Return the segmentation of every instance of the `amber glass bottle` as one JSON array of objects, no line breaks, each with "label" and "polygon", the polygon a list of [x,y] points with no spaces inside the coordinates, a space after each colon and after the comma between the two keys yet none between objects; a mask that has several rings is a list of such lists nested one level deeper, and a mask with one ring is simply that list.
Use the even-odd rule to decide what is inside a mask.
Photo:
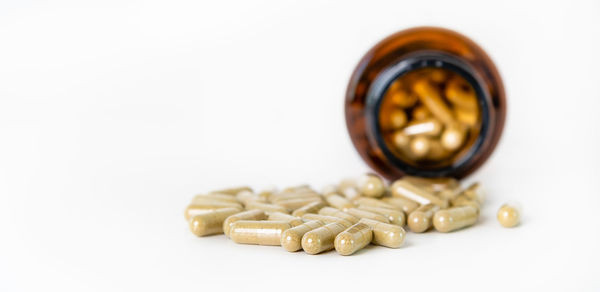
[{"label": "amber glass bottle", "polygon": [[499,74],[492,61],[482,49],[467,37],[447,29],[428,27],[420,27],[401,31],[381,41],[365,54],[355,69],[348,86],[345,103],[346,120],[351,139],[362,158],[377,172],[391,180],[407,175],[430,177],[449,177],[462,178],[474,171],[490,156],[498,142],[503,129],[506,112],[505,92]]}]

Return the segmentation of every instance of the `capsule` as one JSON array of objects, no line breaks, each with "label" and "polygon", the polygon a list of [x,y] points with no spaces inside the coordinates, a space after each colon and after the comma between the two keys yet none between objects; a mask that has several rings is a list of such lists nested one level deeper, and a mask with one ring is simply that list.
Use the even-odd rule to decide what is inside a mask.
[{"label": "capsule", "polygon": [[396,148],[403,149],[407,147],[409,145],[410,141],[410,137],[407,135],[402,131],[398,130],[393,133],[392,140]]},{"label": "capsule", "polygon": [[406,236],[406,232],[401,226],[397,225],[389,224],[381,222],[374,220],[363,218],[359,222],[369,225],[373,230],[373,236],[372,243],[374,244],[383,246],[391,248],[397,248],[401,246],[404,242]]},{"label": "capsule", "polygon": [[185,209],[184,214],[186,221],[188,221],[195,216],[200,215],[221,209],[228,208],[232,208],[237,209],[240,213],[243,209],[241,206],[233,204],[226,203],[220,202],[215,202],[211,203],[205,203],[200,205],[194,204],[195,205],[190,205]]},{"label": "capsule", "polygon": [[320,215],[323,215],[332,216],[344,219],[351,222],[353,224],[357,223],[360,219],[356,217],[344,212],[334,208],[328,207],[323,207],[319,212]]},{"label": "capsule", "polygon": [[390,112],[389,117],[389,128],[392,129],[398,129],[403,127],[407,122],[407,116],[404,110],[400,109],[395,109]]},{"label": "capsule", "polygon": [[389,204],[401,209],[405,214],[409,214],[419,207],[419,204],[416,202],[408,199],[396,197],[387,197],[382,199],[382,201]]},{"label": "capsule", "polygon": [[478,211],[476,208],[469,206],[462,206],[458,207],[454,207],[447,209],[441,210],[435,213],[433,221],[433,224],[436,230],[440,232],[450,232],[456,230],[475,224],[478,218]]},{"label": "capsule", "polygon": [[485,198],[485,193],[480,183],[476,182],[471,185],[464,190],[463,193],[466,196],[470,199],[475,201],[481,204],[484,202]]},{"label": "capsule", "polygon": [[269,198],[270,202],[275,203],[276,203],[289,200],[308,199],[321,199],[321,196],[317,193],[313,191],[301,191],[303,192],[298,192],[282,193],[275,195],[270,196]]},{"label": "capsule", "polygon": [[284,188],[281,192],[283,193],[294,192],[305,191],[309,190],[309,191],[313,189],[307,184],[299,184],[301,185],[292,186]]},{"label": "capsule", "polygon": [[401,179],[409,182],[414,185],[425,189],[432,192],[439,192],[446,189],[458,189],[460,186],[457,180],[453,178],[444,177],[436,178],[429,178],[410,176],[406,176]]},{"label": "capsule", "polygon": [[289,210],[294,210],[304,206],[310,203],[316,202],[320,202],[323,200],[319,197],[314,197],[310,198],[300,198],[277,201],[275,204],[281,206]]},{"label": "capsule", "polygon": [[388,198],[383,198],[382,200],[371,198],[362,197],[355,200],[354,199],[354,203],[360,206],[368,206],[384,208],[390,209],[401,210],[401,208],[392,204],[382,201]]},{"label": "capsule", "polygon": [[268,214],[268,220],[273,221],[282,221],[287,222],[293,227],[303,224],[304,222],[302,219],[288,214],[279,212],[273,212]]},{"label": "capsule", "polygon": [[251,210],[238,213],[227,217],[223,224],[223,230],[225,235],[229,237],[229,233],[231,226],[234,222],[242,220],[263,220],[267,219],[267,215],[266,214],[263,210],[257,210]]},{"label": "capsule", "polygon": [[425,157],[428,153],[430,148],[430,139],[424,136],[415,136],[410,142],[409,148],[412,155],[416,158],[421,158]]},{"label": "capsule", "polygon": [[242,191],[246,191],[253,192],[252,188],[251,188],[247,186],[240,186],[242,187],[237,187],[224,189],[211,191],[210,193],[218,193],[222,194],[235,195],[240,192]]},{"label": "capsule", "polygon": [[303,235],[302,239],[302,243],[301,243],[303,250],[309,254],[316,254],[333,249],[336,236],[347,228],[348,226],[338,223],[329,223],[329,224],[319,227],[308,232]]},{"label": "capsule", "polygon": [[358,191],[364,196],[369,197],[373,197],[377,198],[381,197],[385,194],[386,188],[385,184],[382,178],[374,174],[367,174],[358,178],[356,183]]},{"label": "capsule", "polygon": [[413,122],[411,122],[408,126],[403,129],[404,133],[409,136],[421,135],[425,136],[434,137],[439,136],[442,131],[443,127],[441,122],[434,118],[427,118],[429,119],[420,120]]},{"label": "capsule", "polygon": [[477,125],[478,119],[479,118],[478,111],[474,110],[465,109],[459,108],[458,107],[454,109],[454,113],[456,117],[457,121],[458,121],[465,125],[469,127],[474,127]]},{"label": "capsule", "polygon": [[293,211],[292,215],[297,217],[301,217],[305,214],[312,213],[318,213],[319,210],[324,207],[327,206],[324,202],[320,201],[315,201],[317,202],[310,203],[300,208]]},{"label": "capsule", "polygon": [[302,241],[302,237],[308,232],[314,229],[321,227],[326,224],[321,221],[316,220],[314,221],[310,221],[292,228],[286,230],[282,233],[281,240],[281,246],[286,250],[290,252],[294,252],[302,249],[301,243]]},{"label": "capsule", "polygon": [[352,186],[340,186],[339,190],[342,195],[347,199],[352,200],[358,197],[360,197],[360,193],[358,189],[356,187]]},{"label": "capsule", "polygon": [[442,134],[440,139],[441,145],[444,149],[451,151],[455,151],[459,149],[464,143],[466,138],[466,128],[462,125],[458,123],[453,123],[447,125]]},{"label": "capsule", "polygon": [[399,210],[377,207],[361,205],[360,204],[359,209],[375,213],[380,214],[386,217],[391,224],[397,225],[404,226],[406,221],[406,216],[404,212]]},{"label": "capsule", "polygon": [[476,208],[479,213],[481,207],[479,203],[476,201],[469,198],[462,192],[460,195],[454,198],[450,201],[452,206],[454,207],[463,206],[470,206]]},{"label": "capsule", "polygon": [[189,225],[191,232],[197,236],[203,236],[215,234],[219,234],[223,233],[223,225],[225,220],[230,216],[240,212],[240,210],[235,208],[223,208],[195,216],[190,220]]},{"label": "capsule", "polygon": [[372,240],[373,236],[372,227],[364,223],[359,222],[347,229],[337,235],[334,242],[334,246],[339,255],[350,255],[354,253],[368,245]]},{"label": "capsule", "polygon": [[454,121],[453,114],[443,100],[440,94],[435,87],[426,80],[422,79],[414,83],[413,88],[419,99],[428,109],[435,117],[444,123],[451,123]]},{"label": "capsule", "polygon": [[257,209],[262,210],[268,213],[271,212],[280,212],[284,213],[289,214],[289,210],[287,208],[277,205],[259,202],[253,201],[251,201],[246,204],[246,209],[251,210]]},{"label": "capsule", "polygon": [[440,198],[434,195],[433,193],[426,190],[418,187],[405,180],[397,180],[392,184],[391,189],[392,195],[398,197],[405,198],[416,202],[422,205],[433,204],[437,205],[441,208],[446,208],[448,205],[448,201]]},{"label": "capsule", "polygon": [[342,210],[346,210],[350,208],[354,207],[354,204],[347,199],[337,194],[333,193],[326,195],[325,199],[329,205],[333,206],[335,208]]},{"label": "capsule", "polygon": [[[191,206],[195,205],[202,206],[211,206],[216,205],[224,207],[242,207],[242,204],[237,201],[227,201],[220,199],[202,195],[194,197],[190,203]],[[236,198],[232,196],[231,196],[234,200]]]},{"label": "capsule", "polygon": [[346,212],[351,215],[360,219],[361,218],[365,218],[374,220],[386,223],[390,223],[387,217],[378,213],[376,213],[368,211],[355,208],[351,208],[346,211]]},{"label": "capsule", "polygon": [[281,245],[281,236],[284,231],[292,227],[288,222],[280,221],[253,221],[241,220],[232,224],[230,231],[230,237],[234,242],[242,244],[274,245]]},{"label": "capsule", "polygon": [[416,95],[405,92],[407,91],[402,90],[398,90],[390,93],[389,97],[394,105],[396,105],[403,108],[408,108],[412,107],[416,103],[418,99]]},{"label": "capsule", "polygon": [[412,116],[414,120],[423,120],[428,118],[431,116],[431,112],[424,106],[418,106],[414,108],[412,112]]},{"label": "capsule", "polygon": [[445,91],[445,95],[448,100],[456,107],[473,111],[477,109],[477,101],[475,93],[472,87],[461,80],[457,78],[449,81],[446,86]]},{"label": "capsule", "polygon": [[354,223],[342,218],[332,216],[315,214],[314,214],[309,213],[302,216],[302,219],[306,221],[320,221],[326,224],[333,223],[339,223],[349,227],[350,226]]},{"label": "capsule", "polygon": [[266,203],[268,198],[264,196],[260,196],[249,191],[241,191],[236,195],[236,199],[240,202],[241,202],[245,205],[252,201]]},{"label": "capsule", "polygon": [[219,201],[231,203],[239,204],[239,202],[236,197],[228,194],[212,193],[208,194],[195,196],[192,200],[192,204],[196,201],[200,202],[203,201],[210,200],[215,201]]},{"label": "capsule", "polygon": [[514,205],[508,204],[504,204],[499,208],[497,215],[497,219],[502,226],[507,228],[514,227],[518,225],[520,221],[520,208]]},{"label": "capsule", "polygon": [[440,210],[439,206],[432,204],[423,205],[418,208],[409,215],[408,220],[408,225],[411,230],[416,233],[421,233],[426,231],[431,228],[433,222],[433,218],[436,212]]}]

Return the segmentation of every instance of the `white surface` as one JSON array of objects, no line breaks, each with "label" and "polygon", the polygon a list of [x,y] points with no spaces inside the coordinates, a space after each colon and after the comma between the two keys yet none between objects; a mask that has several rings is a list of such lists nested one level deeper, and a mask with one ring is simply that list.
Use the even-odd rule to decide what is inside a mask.
[{"label": "white surface", "polygon": [[[421,1],[359,2],[221,1],[52,1],[2,1],[0,9],[0,291],[163,291],[253,288],[272,291],[363,288],[367,291],[403,291],[449,287],[453,290],[486,289],[599,290],[600,232],[598,183],[600,136],[599,131],[600,1],[493,1]],[[354,256],[291,254],[280,248],[236,245],[220,236],[196,239],[188,231],[181,212],[192,195],[219,187],[249,183],[256,188],[308,182],[318,187],[369,170],[354,151],[346,132],[342,109],[345,87],[352,69],[365,51],[387,34],[416,25],[437,25],[455,29],[473,38],[491,54],[503,76],[508,94],[508,118],[502,142],[486,165],[468,180],[481,180],[490,192],[481,222],[473,228],[450,234],[409,234],[404,248],[393,250],[374,246]],[[493,217],[500,204],[511,199],[522,203],[525,217],[521,227],[503,230]]]}]

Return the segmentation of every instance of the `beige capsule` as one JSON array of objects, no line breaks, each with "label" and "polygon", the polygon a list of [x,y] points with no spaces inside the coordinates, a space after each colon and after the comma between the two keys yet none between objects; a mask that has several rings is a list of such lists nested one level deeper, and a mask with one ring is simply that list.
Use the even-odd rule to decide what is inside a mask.
[{"label": "beige capsule", "polygon": [[284,188],[281,192],[284,193],[292,192],[305,191],[312,191],[312,188],[307,184],[299,184],[301,185],[297,185]]},{"label": "beige capsule", "polygon": [[323,188],[321,193],[322,193],[323,196],[325,196],[332,193],[338,193],[338,187],[339,186],[331,184],[333,185],[328,185]]},{"label": "beige capsule", "polygon": [[339,223],[348,226],[348,227],[355,223],[353,223],[345,219],[344,219],[337,217],[325,215],[315,214],[309,213],[302,216],[302,219],[306,221],[320,221],[326,224],[333,223]]},{"label": "beige capsule", "polygon": [[411,230],[416,233],[420,233],[424,232],[428,230],[432,227],[433,222],[433,218],[436,212],[440,210],[439,206],[431,204],[421,206],[411,213],[408,218],[408,225]]},{"label": "beige capsule", "polygon": [[344,219],[352,223],[353,224],[357,223],[360,219],[352,215],[331,207],[325,207],[318,211],[320,215],[324,215],[336,217]]},{"label": "beige capsule", "polygon": [[285,193],[284,193],[276,195],[269,197],[269,201],[272,203],[277,203],[283,201],[301,199],[321,199],[321,195],[313,191],[309,191],[305,192]]},{"label": "beige capsule", "polygon": [[508,228],[517,226],[519,224],[521,215],[520,209],[518,206],[511,204],[505,204],[500,207],[497,213],[497,219],[502,226]]},{"label": "beige capsule", "polygon": [[483,188],[479,182],[477,182],[472,184],[463,191],[463,194],[470,199],[475,201],[481,204],[484,202],[485,198],[485,193]]},{"label": "beige capsule", "polygon": [[198,201],[209,200],[213,200],[239,204],[239,202],[236,197],[228,194],[212,193],[208,194],[197,195],[192,199],[192,203],[197,200]]},{"label": "beige capsule", "polygon": [[412,116],[414,120],[423,120],[428,118],[431,116],[431,112],[424,106],[418,106],[414,108],[412,112]]},{"label": "beige capsule", "polygon": [[223,225],[225,220],[230,216],[240,212],[240,210],[235,208],[224,208],[222,209],[216,210],[198,215],[194,216],[189,223],[190,230],[197,236],[203,236],[215,234],[219,234],[223,233]]},{"label": "beige capsule", "polygon": [[452,200],[459,196],[462,193],[460,189],[458,188],[456,189],[445,189],[437,192],[437,196],[443,199],[451,201]]},{"label": "beige capsule", "polygon": [[401,210],[401,208],[392,204],[382,201],[386,199],[387,198],[383,198],[382,200],[371,198],[361,197],[354,200],[354,203],[360,206],[368,206],[384,208],[392,209]]},{"label": "beige capsule", "polygon": [[424,136],[435,137],[439,136],[442,131],[443,127],[442,123],[438,120],[434,118],[429,118],[425,119],[412,122],[407,126],[403,130],[404,133],[409,136],[423,135]]},{"label": "beige capsule", "polygon": [[385,183],[382,178],[374,174],[365,174],[357,179],[356,184],[357,188],[362,195],[368,197],[376,197],[374,198],[382,197],[386,191],[386,187]]},{"label": "beige capsule", "polygon": [[430,139],[429,150],[425,158],[430,160],[437,161],[443,160],[449,158],[452,154],[452,152],[444,148],[439,140],[434,139]]},{"label": "beige capsule", "polygon": [[326,196],[325,197],[326,202],[333,207],[342,210],[346,210],[349,208],[355,207],[353,203],[347,199],[335,193],[331,193]]},{"label": "beige capsule", "polygon": [[447,177],[434,178],[430,178],[411,176],[406,176],[401,179],[428,190],[432,192],[438,192],[447,189],[457,189],[460,187],[459,183],[456,179]]},{"label": "beige capsule", "polygon": [[450,232],[456,230],[475,224],[478,218],[478,211],[476,208],[469,206],[462,206],[458,207],[454,207],[447,209],[441,210],[435,213],[433,221],[433,224],[436,230],[440,232]]},{"label": "beige capsule", "polygon": [[286,230],[292,227],[288,222],[280,221],[259,221],[239,220],[232,224],[229,235],[232,240],[237,243],[244,244],[273,245],[280,245],[282,233]]},{"label": "beige capsule", "polygon": [[387,120],[383,120],[381,125],[383,129],[390,130],[399,129],[405,126],[407,122],[407,116],[404,110],[402,109],[392,109],[387,117],[388,118]]},{"label": "beige capsule", "polygon": [[340,186],[339,191],[346,199],[352,200],[358,197],[360,197],[360,193],[358,189],[354,186],[346,186],[344,187]]},{"label": "beige capsule", "polygon": [[374,220],[364,218],[359,221],[372,227],[373,235],[372,243],[383,246],[391,248],[397,248],[401,246],[404,242],[406,236],[406,232],[401,226],[397,225],[389,224],[381,222]]},{"label": "beige capsule", "polygon": [[[221,199],[209,197],[207,196],[195,196],[190,203],[190,205],[209,205],[207,206],[214,205],[219,205],[229,207],[242,207],[242,204],[236,200],[237,201],[226,201]],[[231,196],[231,197],[235,199],[235,197]]]},{"label": "beige capsule", "polygon": [[266,214],[263,210],[257,210],[259,209],[255,210],[250,210],[238,213],[227,217],[223,224],[223,230],[225,235],[229,237],[229,232],[234,222],[242,220],[263,220],[267,219],[267,215]]},{"label": "beige capsule", "polygon": [[400,179],[394,182],[391,187],[391,191],[393,196],[399,197],[411,200],[416,202],[422,205],[433,204],[437,205],[441,208],[446,208],[448,205],[448,201],[443,199],[436,196],[431,192],[417,186],[409,182],[410,181]]},{"label": "beige capsule", "polygon": [[387,217],[381,214],[355,208],[351,208],[346,211],[346,212],[351,215],[360,219],[365,218],[374,220],[386,223],[390,223]]},{"label": "beige capsule", "polygon": [[248,202],[253,201],[266,203],[268,198],[266,197],[257,195],[250,191],[241,191],[235,196],[238,201],[243,203],[245,206]]},{"label": "beige capsule", "polygon": [[218,202],[209,203],[189,205],[184,211],[184,216],[187,222],[193,217],[199,215],[226,208],[232,208],[236,209],[241,212],[244,209],[241,206],[233,204]]},{"label": "beige capsule", "polygon": [[410,140],[409,149],[412,156],[418,159],[425,157],[429,153],[430,145],[431,140],[428,138],[424,136],[417,136]]},{"label": "beige capsule", "polygon": [[477,108],[477,100],[475,92],[471,86],[458,78],[454,78],[446,84],[445,93],[446,98],[456,107],[463,108],[461,109],[476,110]]},{"label": "beige capsule", "polygon": [[444,130],[442,134],[440,139],[441,145],[444,149],[451,151],[455,151],[459,149],[464,143],[466,139],[466,127],[459,123],[453,123],[447,125]]},{"label": "beige capsule", "polygon": [[286,250],[290,252],[294,252],[302,249],[301,243],[302,241],[302,237],[308,232],[314,229],[321,227],[325,225],[323,221],[313,220],[300,225],[291,228],[286,230],[282,233],[281,240],[281,246]]},{"label": "beige capsule", "polygon": [[334,246],[339,255],[350,255],[354,253],[368,245],[372,240],[373,236],[372,227],[364,223],[359,222],[340,233],[336,237],[334,242]]},{"label": "beige capsule", "polygon": [[316,254],[333,249],[336,236],[343,231],[349,227],[339,223],[330,223],[312,230],[304,234],[301,244],[304,251],[310,254]]},{"label": "beige capsule", "polygon": [[319,197],[311,197],[309,198],[298,198],[294,199],[282,200],[275,202],[274,204],[284,207],[290,210],[294,210],[304,206],[310,203],[317,202],[322,202],[322,199]]},{"label": "beige capsule", "polygon": [[380,214],[384,216],[388,219],[391,224],[397,225],[404,226],[406,221],[406,216],[404,212],[400,210],[394,209],[385,208],[369,206],[363,205],[359,205],[359,209],[375,213]]},{"label": "beige capsule", "polygon": [[394,206],[401,209],[405,214],[409,214],[419,207],[419,203],[416,202],[408,199],[395,197],[387,197],[382,199],[384,202]]},{"label": "beige capsule", "polygon": [[251,188],[247,186],[240,186],[242,187],[238,187],[223,189],[211,191],[210,193],[216,193],[232,195],[238,195],[236,194],[242,191],[246,191],[253,192],[252,188]]},{"label": "beige capsule", "polygon": [[297,209],[292,212],[292,215],[297,217],[301,217],[305,214],[312,213],[318,213],[318,211],[322,208],[327,206],[324,202],[320,201],[316,201],[308,204],[302,207]]},{"label": "beige capsule", "polygon": [[304,222],[301,218],[290,215],[285,213],[279,212],[273,212],[268,215],[268,220],[273,221],[282,221],[287,222],[293,227],[303,224]]},{"label": "beige capsule", "polygon": [[419,98],[419,99],[435,117],[444,123],[452,123],[454,120],[453,114],[452,112],[443,100],[440,94],[436,88],[426,80],[422,79],[417,81],[413,85],[413,89]]},{"label": "beige capsule", "polygon": [[409,146],[410,141],[410,137],[400,130],[393,132],[391,139],[395,147],[399,149],[404,149]]},{"label": "beige capsule", "polygon": [[469,199],[464,193],[461,193],[460,195],[454,198],[450,201],[452,206],[454,207],[465,206],[470,206],[476,208],[479,213],[481,206],[477,201]]},{"label": "beige capsule", "polygon": [[271,212],[280,212],[289,214],[290,213],[288,209],[284,207],[277,205],[259,202],[253,201],[248,201],[246,205],[246,209],[251,210],[257,209],[262,210],[268,213]]}]

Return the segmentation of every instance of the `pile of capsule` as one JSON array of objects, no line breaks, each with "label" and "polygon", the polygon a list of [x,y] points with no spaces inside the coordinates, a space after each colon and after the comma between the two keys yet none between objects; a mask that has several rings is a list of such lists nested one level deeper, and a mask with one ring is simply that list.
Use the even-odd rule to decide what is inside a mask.
[{"label": "pile of capsule", "polygon": [[381,109],[380,122],[387,141],[403,156],[414,161],[440,161],[451,158],[455,154],[466,146],[469,137],[476,137],[479,130],[479,110],[475,92],[470,84],[457,74],[443,69],[426,68],[412,72],[402,76],[391,84],[383,100]]},{"label": "pile of capsule", "polygon": [[[479,182],[462,189],[456,179],[405,177],[394,182],[388,187],[379,176],[367,174],[355,179],[347,179],[336,185],[326,187],[321,193],[305,185],[286,188],[280,191],[268,190],[255,193],[248,187],[220,190],[196,196],[185,210],[185,217],[192,232],[198,236],[203,236],[223,233],[236,243],[280,246],[290,252],[302,250],[310,254],[317,254],[334,249],[341,255],[350,255],[371,243],[390,248],[401,247],[406,237],[405,224],[412,232],[421,233],[433,228],[440,232],[449,232],[473,225],[478,219],[480,207],[483,202],[483,193]],[[503,214],[509,226],[518,224],[518,213]]]}]

